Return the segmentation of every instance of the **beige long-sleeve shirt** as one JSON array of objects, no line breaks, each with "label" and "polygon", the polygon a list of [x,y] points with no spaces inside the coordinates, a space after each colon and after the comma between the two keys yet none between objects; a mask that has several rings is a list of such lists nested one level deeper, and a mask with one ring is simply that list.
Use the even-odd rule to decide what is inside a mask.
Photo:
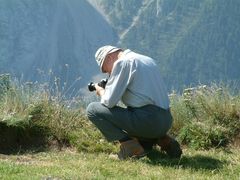
[{"label": "beige long-sleeve shirt", "polygon": [[120,58],[114,63],[112,72],[108,80],[108,82],[105,88],[105,92],[101,99],[101,103],[105,105],[110,108],[115,106],[120,100],[127,106],[136,107],[140,107],[145,105],[152,104],[160,107],[165,109],[169,109],[169,100],[167,92],[158,67],[152,58],[136,53],[128,49],[124,51]]}]

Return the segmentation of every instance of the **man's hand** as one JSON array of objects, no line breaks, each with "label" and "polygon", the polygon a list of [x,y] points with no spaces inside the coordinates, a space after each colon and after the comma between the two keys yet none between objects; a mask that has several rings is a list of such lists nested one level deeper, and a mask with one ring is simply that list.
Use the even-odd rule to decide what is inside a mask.
[{"label": "man's hand", "polygon": [[96,94],[101,97],[104,93],[105,92],[104,88],[100,87],[97,83],[95,84],[94,85],[96,89]]}]

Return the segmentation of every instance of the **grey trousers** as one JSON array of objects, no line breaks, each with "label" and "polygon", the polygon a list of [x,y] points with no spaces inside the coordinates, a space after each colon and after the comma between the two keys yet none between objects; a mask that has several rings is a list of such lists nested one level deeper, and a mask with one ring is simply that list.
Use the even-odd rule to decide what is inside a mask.
[{"label": "grey trousers", "polygon": [[128,136],[146,140],[149,139],[156,139],[165,135],[170,128],[172,124],[172,117],[170,111],[161,108],[153,105],[148,105],[138,108],[124,108],[116,106],[112,108],[109,108],[103,105],[99,102],[93,102],[88,105],[87,110],[87,115],[90,121],[98,128],[108,141],[113,141],[122,139]]}]

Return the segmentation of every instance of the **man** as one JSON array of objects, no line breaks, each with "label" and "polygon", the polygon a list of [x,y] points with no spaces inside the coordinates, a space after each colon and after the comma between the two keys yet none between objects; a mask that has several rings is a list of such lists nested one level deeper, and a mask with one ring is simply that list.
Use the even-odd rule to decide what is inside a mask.
[{"label": "man", "polygon": [[[107,45],[98,49],[95,55],[96,60],[102,72],[110,74],[105,89],[95,84],[96,92],[101,98],[101,102],[93,102],[88,105],[87,110],[88,117],[104,135],[108,141],[114,141],[118,140],[121,144],[118,156],[121,159],[125,159],[129,157],[134,157],[138,158],[147,154],[152,148],[152,146],[158,144],[171,157],[176,158],[180,158],[182,151],[178,142],[166,134],[172,125],[172,117],[169,108],[169,101],[166,89],[157,66],[152,58],[136,53],[130,50],[123,50],[113,46]],[[121,99],[127,108],[116,106]]]}]

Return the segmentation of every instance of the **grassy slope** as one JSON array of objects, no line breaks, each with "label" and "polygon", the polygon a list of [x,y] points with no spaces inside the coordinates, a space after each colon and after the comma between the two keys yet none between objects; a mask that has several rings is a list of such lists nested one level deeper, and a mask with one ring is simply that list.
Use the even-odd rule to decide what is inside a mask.
[{"label": "grassy slope", "polygon": [[18,155],[0,155],[0,179],[94,179],[92,178],[101,179],[111,178],[118,179],[239,179],[240,175],[240,156],[237,148],[233,148],[229,151],[221,150],[197,151],[189,149],[184,149],[184,155],[180,161],[168,159],[166,156],[158,151],[153,152],[150,156],[139,160],[134,160],[120,161],[109,158],[108,154],[100,154],[78,153],[68,151],[54,152],[52,151],[47,153],[43,152],[39,153]]},{"label": "grassy slope", "polygon": [[[196,151],[189,148],[185,150],[183,158],[179,161],[170,160],[165,156],[158,152],[153,153],[148,157],[135,162],[131,160],[120,162],[109,158],[107,153],[115,152],[117,146],[104,142],[102,135],[89,122],[81,109],[71,109],[62,103],[62,99],[57,97],[50,96],[48,92],[40,88],[34,87],[32,93],[25,92],[25,88],[12,86],[3,81],[6,87],[1,93],[0,110],[0,152],[4,152],[12,148],[17,151],[24,149],[23,144],[31,144],[36,141],[33,137],[34,134],[44,138],[49,144],[56,141],[64,145],[65,143],[77,149],[79,153],[65,151],[59,152],[48,152],[11,155],[0,155],[0,179],[94,179],[104,179],[108,178],[129,179],[240,179],[240,156],[237,152],[237,148],[233,148],[229,151],[227,145],[232,142],[239,144],[240,97],[239,93],[233,96],[226,88],[217,86],[208,87],[204,86],[185,89],[182,96],[172,92],[171,97],[172,111],[174,119],[174,125],[171,131],[177,136],[186,147],[193,147],[197,149],[211,149],[207,151]],[[212,147],[221,147],[225,150],[215,149]],[[48,133],[44,133],[47,128]],[[31,130],[35,130],[33,134]],[[43,133],[40,132],[44,129]]]}]

